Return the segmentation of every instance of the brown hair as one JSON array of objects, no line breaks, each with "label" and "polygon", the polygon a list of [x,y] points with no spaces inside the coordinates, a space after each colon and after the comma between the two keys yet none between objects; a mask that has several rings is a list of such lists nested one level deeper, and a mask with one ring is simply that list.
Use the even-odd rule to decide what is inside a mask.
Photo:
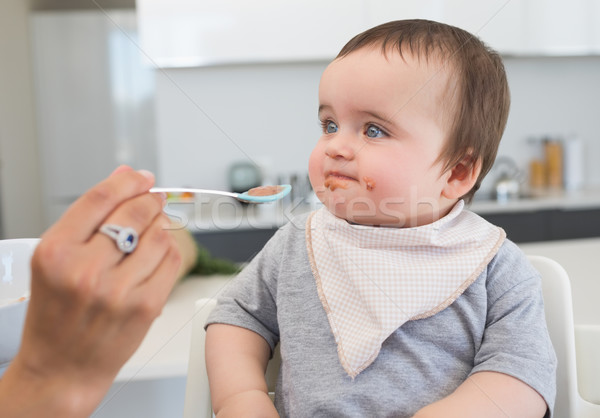
[{"label": "brown hair", "polygon": [[407,51],[416,57],[437,58],[454,70],[450,77],[449,83],[455,83],[452,120],[447,141],[438,161],[445,161],[444,172],[461,162],[470,168],[480,161],[481,171],[474,186],[463,198],[469,202],[480,186],[483,179],[492,167],[508,116],[510,104],[510,95],[504,66],[499,55],[488,47],[475,36],[464,30],[446,24],[425,20],[401,20],[383,24],[370,29],[354,37],[342,49],[336,58],[341,58],[363,47],[380,45],[384,54],[393,49],[401,54]]}]

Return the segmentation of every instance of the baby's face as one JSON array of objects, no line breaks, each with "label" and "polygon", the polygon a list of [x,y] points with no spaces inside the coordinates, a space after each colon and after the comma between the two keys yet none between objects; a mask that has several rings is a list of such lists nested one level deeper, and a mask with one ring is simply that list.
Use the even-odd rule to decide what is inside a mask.
[{"label": "baby's face", "polygon": [[361,49],[331,63],[322,75],[319,90],[319,117],[324,131],[310,157],[309,172],[311,183],[319,199],[335,215],[353,222],[368,225],[415,226],[426,224],[443,217],[455,202],[444,197],[444,189],[450,173],[442,173],[442,164],[437,162],[446,138],[448,113],[443,107],[447,78],[446,72],[433,59],[429,64],[404,53],[404,61],[396,51],[390,51],[386,58],[378,47]]}]

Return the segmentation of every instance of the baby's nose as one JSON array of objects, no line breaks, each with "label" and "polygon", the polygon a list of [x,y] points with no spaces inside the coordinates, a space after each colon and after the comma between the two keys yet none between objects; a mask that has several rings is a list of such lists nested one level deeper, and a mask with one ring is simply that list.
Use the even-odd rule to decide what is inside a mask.
[{"label": "baby's nose", "polygon": [[354,141],[347,135],[345,135],[339,132],[337,134],[328,140],[325,150],[326,155],[331,158],[337,159],[338,158],[347,159],[349,160],[354,158],[356,152],[355,147]]}]

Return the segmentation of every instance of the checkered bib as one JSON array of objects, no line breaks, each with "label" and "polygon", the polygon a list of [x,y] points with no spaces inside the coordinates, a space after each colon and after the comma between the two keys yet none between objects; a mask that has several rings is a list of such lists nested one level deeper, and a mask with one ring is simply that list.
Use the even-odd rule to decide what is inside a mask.
[{"label": "checkered bib", "polygon": [[407,321],[432,316],[449,306],[475,281],[498,251],[506,236],[504,231],[471,212],[463,209],[464,203],[461,199],[447,215],[434,223],[414,228],[397,228],[354,225],[333,215],[325,207],[316,211],[307,219],[306,238],[309,257],[319,296],[325,310],[338,347],[338,356],[345,371],[353,378],[372,363],[379,353],[382,343],[397,329]]}]

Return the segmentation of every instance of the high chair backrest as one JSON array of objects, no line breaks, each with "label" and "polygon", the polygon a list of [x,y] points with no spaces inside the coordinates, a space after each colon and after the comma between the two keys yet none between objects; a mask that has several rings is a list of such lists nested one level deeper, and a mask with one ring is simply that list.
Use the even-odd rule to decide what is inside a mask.
[{"label": "high chair backrest", "polygon": [[570,281],[567,273],[561,265],[554,260],[541,256],[528,256],[531,263],[541,275],[546,320],[550,337],[556,353],[558,362],[557,373],[557,393],[554,411],[554,418],[600,418],[600,405],[591,404],[580,397],[578,390],[574,325],[572,297]]},{"label": "high chair backrest", "polygon": [[577,383],[576,378],[574,328],[571,289],[569,278],[565,270],[556,261],[540,256],[528,256],[529,260],[541,275],[544,304],[548,329],[558,360],[557,377],[557,393],[554,411],[556,417],[570,417],[575,415],[575,400],[577,397]]}]

